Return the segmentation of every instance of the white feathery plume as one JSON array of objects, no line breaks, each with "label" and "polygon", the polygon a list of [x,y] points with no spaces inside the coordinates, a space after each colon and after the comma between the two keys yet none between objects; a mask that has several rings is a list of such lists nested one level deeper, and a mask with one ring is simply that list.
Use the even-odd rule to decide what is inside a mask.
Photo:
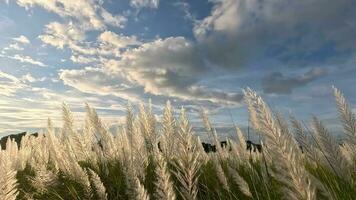
[{"label": "white feathery plume", "polygon": [[18,184],[16,178],[16,170],[15,170],[11,167],[12,165],[10,158],[11,160],[11,153],[10,155],[6,154],[0,154],[0,199],[5,200],[15,200],[18,194],[17,186]]},{"label": "white feathery plume", "polygon": [[[354,148],[352,148],[350,144],[346,143],[347,144],[340,145],[340,150],[343,156],[347,161],[349,165],[349,166],[354,168],[356,167],[352,165],[354,161],[353,159],[356,159],[356,152]],[[354,170],[356,171],[355,169]]]},{"label": "white feathery plume", "polygon": [[164,154],[167,159],[170,159],[174,153],[176,147],[175,143],[174,138],[176,134],[176,121],[173,115],[173,110],[170,101],[167,101],[163,114],[162,127],[162,140],[160,141],[162,145],[161,144]]},{"label": "white feathery plume", "polygon": [[308,173],[305,169],[302,162],[301,156],[296,143],[291,136],[287,127],[280,121],[275,121],[270,110],[264,101],[255,92],[248,88],[244,92],[246,102],[249,106],[249,110],[255,114],[255,119],[256,121],[251,124],[258,124],[258,126],[254,128],[263,134],[267,148],[263,148],[272,156],[272,161],[276,170],[272,173],[277,179],[285,184],[284,190],[286,190],[285,194],[288,199],[316,199],[315,189],[311,185],[311,180]]},{"label": "white feathery plume", "polygon": [[103,124],[97,113],[94,109],[91,109],[90,115],[91,113],[90,119],[94,132],[93,134],[98,136],[99,138],[100,136],[100,141],[97,141],[102,145],[103,149],[104,156],[108,159],[113,159],[117,158],[118,154],[118,153],[115,143],[114,145],[114,140],[113,136],[106,128]]},{"label": "white feathery plume", "polygon": [[51,185],[54,185],[58,183],[57,176],[56,172],[54,172],[50,170],[47,169],[47,166],[43,165],[42,166],[38,165],[35,168],[34,166],[35,175],[34,177],[30,179],[32,185],[36,190],[38,192],[41,194],[45,193],[47,191],[47,187]]},{"label": "white feathery plume", "polygon": [[314,133],[315,134],[319,145],[326,158],[330,168],[338,176],[343,178],[346,180],[350,180],[350,177],[351,178],[347,160],[344,158],[339,145],[337,142],[331,135],[321,121],[320,121],[315,117],[313,117],[312,125],[312,129]]},{"label": "white feathery plume", "polygon": [[84,186],[85,191],[86,193],[84,194],[88,197],[89,197],[93,194],[92,193],[90,185],[89,177],[87,173],[78,163],[73,155],[69,155],[69,160],[70,160],[67,172],[73,179],[77,181]]},{"label": "white feathery plume", "polygon": [[148,153],[152,153],[156,145],[157,137],[156,133],[155,132],[155,118],[153,114],[152,113],[150,105],[147,113],[146,110],[143,104],[140,104],[139,113],[140,130],[143,137],[145,141],[145,145]]},{"label": "white feathery plume", "polygon": [[145,140],[142,133],[140,131],[141,129],[139,120],[135,120],[134,125],[134,133],[132,139],[132,165],[134,166],[135,172],[138,177],[143,178],[145,173],[145,170],[148,164],[148,154],[147,149],[145,144]]},{"label": "white feathery plume", "polygon": [[252,197],[249,186],[245,180],[239,175],[238,171],[233,168],[229,166],[228,167],[228,171],[233,180],[239,187],[239,188],[242,192],[244,194],[249,197]]},{"label": "white feathery plume", "polygon": [[207,153],[205,151],[201,141],[199,136],[197,136],[196,139],[196,143],[199,144],[201,145],[199,145],[198,146],[198,150],[200,154],[200,161],[202,165],[205,164],[206,164],[207,160],[208,162],[209,157]]},{"label": "white feathery plume", "polygon": [[126,119],[126,129],[121,133],[124,145],[122,152],[126,155],[122,156],[125,158],[124,164],[128,169],[132,171],[132,173],[129,173],[131,182],[134,180],[135,174],[142,178],[144,175],[144,170],[147,164],[142,164],[147,161],[146,156],[145,149],[142,135],[136,131],[138,130],[136,126],[135,119],[131,105],[130,104],[127,106]]},{"label": "white feathery plume", "polygon": [[23,170],[28,162],[31,156],[32,149],[34,145],[32,144],[31,143],[31,137],[30,135],[26,133],[24,136],[22,136],[18,152],[16,168],[18,170]]},{"label": "white feathery plume", "polygon": [[134,180],[136,176],[142,179],[144,178],[145,170],[148,164],[148,154],[145,141],[144,134],[141,133],[141,121],[136,119],[133,114],[132,108],[129,104],[127,109],[126,124],[126,129],[123,129],[120,138],[122,146],[122,156],[124,160],[123,164],[129,173],[127,175],[128,180],[126,180],[131,187],[134,187]]},{"label": "white feathery plume", "polygon": [[136,177],[135,179],[136,191],[136,198],[134,199],[139,200],[149,200],[149,197],[146,190],[142,184],[141,184],[140,180]]},{"label": "white feathery plume", "polygon": [[155,155],[156,161],[157,166],[156,167],[155,172],[157,176],[157,180],[155,184],[156,186],[156,191],[155,195],[157,199],[171,200],[175,200],[176,196],[174,191],[173,186],[170,175],[167,165],[167,163],[164,158],[161,154],[157,152]]},{"label": "white feathery plume", "polygon": [[62,107],[63,113],[63,126],[62,131],[64,138],[67,142],[71,151],[73,151],[74,154],[77,160],[85,160],[86,156],[86,151],[84,141],[79,133],[75,130],[74,123],[74,119],[71,111],[68,106],[64,102],[63,105],[63,109]]},{"label": "white feathery plume", "polygon": [[238,143],[236,144],[233,142],[231,142],[231,145],[232,149],[235,149],[235,155],[236,153],[238,157],[243,160],[247,160],[248,158],[248,156],[246,150],[247,148],[246,143],[246,139],[241,130],[238,126],[235,126],[237,138],[238,138]]},{"label": "white feathery plume", "polygon": [[290,120],[294,131],[294,136],[299,145],[304,153],[306,154],[309,159],[309,161],[311,161],[315,164],[322,162],[324,162],[324,159],[319,149],[317,149],[314,145],[309,139],[300,121],[293,116],[290,116]]},{"label": "white feathery plume", "polygon": [[48,141],[47,141],[50,149],[50,153],[51,159],[54,163],[55,167],[57,167],[72,178],[82,184],[86,190],[86,194],[89,195],[91,194],[91,189],[88,175],[86,171],[84,171],[78,163],[76,158],[74,152],[69,149],[65,149],[65,147],[71,148],[69,144],[66,144],[69,140],[65,140],[65,144],[60,143],[53,133],[50,120],[49,121],[49,126],[47,129],[47,135]]},{"label": "white feathery plume", "polygon": [[130,146],[132,146],[134,131],[135,131],[134,128],[134,118],[133,109],[131,105],[131,104],[128,103],[126,110],[126,132],[128,135],[130,143]]},{"label": "white feathery plume", "polygon": [[198,191],[197,185],[198,181],[199,174],[199,170],[202,164],[200,151],[198,145],[202,144],[198,144],[192,133],[191,127],[188,120],[184,110],[182,107],[181,111],[179,124],[178,139],[177,143],[178,145],[178,155],[174,163],[173,163],[178,171],[174,171],[175,176],[180,183],[180,188],[181,194],[184,199],[196,199]]},{"label": "white feathery plume", "polygon": [[5,152],[4,152],[7,157],[11,158],[11,168],[13,168],[15,170],[19,170],[20,168],[18,164],[19,154],[19,152],[17,142],[15,142],[15,140],[8,137],[6,143],[6,147]]},{"label": "white feathery plume", "polygon": [[85,151],[85,160],[90,160],[92,164],[93,163],[96,163],[96,157],[93,151],[92,150],[93,148],[93,144],[99,142],[95,139],[94,135],[93,126],[90,119],[91,115],[92,109],[86,102],[86,112],[85,116],[83,133],[81,138],[82,140],[83,147]]},{"label": "white feathery plume", "polygon": [[355,114],[351,111],[350,107],[347,102],[340,90],[333,86],[334,93],[339,112],[340,118],[343,123],[343,128],[344,126],[345,133],[348,137],[349,140],[347,141],[349,142],[356,147],[356,119]]},{"label": "white feathery plume", "polygon": [[93,184],[94,187],[97,194],[100,199],[101,200],[107,200],[107,198],[106,189],[97,173],[95,173],[92,169],[88,169],[89,175],[90,175],[90,179]]},{"label": "white feathery plume", "polygon": [[225,174],[219,161],[219,160],[216,155],[212,155],[212,159],[217,176],[219,180],[222,185],[223,188],[227,191],[231,190],[229,188],[227,179]]}]

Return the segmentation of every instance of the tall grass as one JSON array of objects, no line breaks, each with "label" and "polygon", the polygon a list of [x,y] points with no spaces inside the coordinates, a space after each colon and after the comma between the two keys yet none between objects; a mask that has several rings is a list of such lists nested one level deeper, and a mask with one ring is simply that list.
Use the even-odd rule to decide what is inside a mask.
[{"label": "tall grass", "polygon": [[162,119],[159,123],[150,106],[139,105],[138,113],[128,104],[125,127],[112,134],[99,117],[95,110],[87,105],[83,128],[77,129],[72,113],[67,105],[63,104],[63,125],[60,131],[54,129],[50,119],[45,132],[37,137],[27,135],[23,137],[20,145],[9,139],[5,150],[0,150],[0,199],[8,200],[15,199],[130,199],[163,199],[167,200],[180,199],[184,200],[205,199],[255,199],[259,200],[290,199],[302,200],[327,199],[356,199],[356,119],[342,93],[338,89],[333,88],[341,122],[344,128],[346,138],[341,145],[337,143],[332,134],[319,118],[313,117],[309,127],[294,117],[290,117],[290,123],[278,113],[273,113],[265,102],[256,92],[247,88],[244,92],[246,104],[249,111],[252,128],[261,135],[262,153],[247,152],[244,134],[236,125],[236,141],[227,139],[227,147],[221,148],[218,140],[217,133],[204,110],[200,113],[209,138],[217,145],[217,152],[206,153],[202,147],[200,140],[194,133],[183,107],[177,119],[171,104],[167,102]]}]

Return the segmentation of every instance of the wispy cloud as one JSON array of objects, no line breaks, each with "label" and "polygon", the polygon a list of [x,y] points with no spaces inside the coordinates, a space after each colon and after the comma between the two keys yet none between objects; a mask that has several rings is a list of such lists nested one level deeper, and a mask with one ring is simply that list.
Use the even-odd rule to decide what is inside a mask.
[{"label": "wispy cloud", "polygon": [[0,57],[5,57],[11,59],[16,60],[22,63],[26,63],[39,66],[42,67],[46,67],[48,66],[40,61],[34,59],[29,56],[22,55],[16,54],[12,56],[11,56],[0,54]]},{"label": "wispy cloud", "polygon": [[159,0],[130,0],[130,3],[133,7],[138,8],[146,8],[144,7],[151,8],[158,8],[159,4]]},{"label": "wispy cloud", "polygon": [[0,71],[0,93],[5,96],[12,96],[20,89],[24,88],[25,86],[19,79],[12,75],[4,72],[2,71]]},{"label": "wispy cloud", "polygon": [[6,51],[8,50],[12,50],[21,51],[25,49],[22,47],[17,43],[11,43],[13,44],[9,44],[9,46],[2,49]]},{"label": "wispy cloud", "polygon": [[28,9],[35,6],[39,6],[47,10],[55,13],[63,17],[67,17],[77,21],[82,29],[89,29],[102,30],[106,28],[106,23],[114,26],[123,27],[123,25],[126,21],[125,17],[121,16],[114,16],[105,10],[102,6],[103,1],[95,1],[77,0],[74,2],[70,0],[56,0],[52,1],[34,0],[17,0],[17,4],[24,7]]},{"label": "wispy cloud", "polygon": [[21,36],[13,38],[11,38],[15,41],[19,42],[23,44],[29,44],[30,42],[28,38],[26,36],[22,35]]}]

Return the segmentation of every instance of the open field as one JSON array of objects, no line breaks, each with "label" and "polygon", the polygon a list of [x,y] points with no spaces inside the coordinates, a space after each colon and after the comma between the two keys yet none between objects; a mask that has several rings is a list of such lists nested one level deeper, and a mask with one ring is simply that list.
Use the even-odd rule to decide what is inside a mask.
[{"label": "open field", "polygon": [[[151,199],[189,199],[256,199],[260,200],[291,199],[356,199],[356,119],[341,92],[333,87],[341,122],[344,128],[345,138],[342,144],[338,144],[326,127],[317,117],[313,117],[308,127],[292,116],[284,117],[277,113],[272,113],[263,99],[250,89],[244,90],[244,98],[250,114],[250,123],[253,129],[262,136],[262,153],[246,151],[245,134],[236,126],[237,141],[228,140],[225,148],[220,147],[217,134],[203,110],[201,116],[210,139],[216,144],[216,152],[205,153],[198,137],[193,132],[183,108],[178,119],[174,117],[173,109],[168,102],[164,110],[162,122],[158,122],[150,108],[141,106],[137,116],[128,105],[125,126],[116,133],[109,132],[102,122],[94,109],[88,106],[84,125],[78,131],[74,125],[75,121],[68,106],[63,105],[63,124],[62,131],[54,131],[53,123],[49,120],[46,132],[35,137],[27,135],[23,137],[19,148],[15,141],[8,140],[5,150],[0,151],[0,199],[6,200],[19,199],[135,199],[140,200]],[[158,129],[157,123],[162,123]]]}]

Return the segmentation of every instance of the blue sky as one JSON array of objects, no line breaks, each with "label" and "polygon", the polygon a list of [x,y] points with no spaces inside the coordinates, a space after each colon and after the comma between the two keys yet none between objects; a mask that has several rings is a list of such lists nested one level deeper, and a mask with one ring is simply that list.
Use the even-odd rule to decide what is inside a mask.
[{"label": "blue sky", "polygon": [[62,101],[68,103],[81,122],[85,102],[96,108],[108,125],[122,123],[127,101],[137,104],[151,99],[155,110],[159,113],[168,99],[177,108],[184,105],[193,121],[198,123],[197,112],[202,106],[208,110],[216,126],[232,126],[229,111],[233,114],[234,121],[244,127],[247,123],[247,114],[242,97],[242,88],[251,87],[260,93],[274,109],[285,114],[292,113],[302,120],[309,120],[312,114],[319,115],[332,129],[338,129],[336,110],[330,87],[334,85],[344,92],[355,110],[356,96],[353,85],[356,85],[356,2],[352,0],[340,0],[336,1],[314,0],[287,1],[283,0],[116,0],[0,0],[0,136],[23,131],[36,131],[46,124],[46,119],[50,117],[60,126]]}]

